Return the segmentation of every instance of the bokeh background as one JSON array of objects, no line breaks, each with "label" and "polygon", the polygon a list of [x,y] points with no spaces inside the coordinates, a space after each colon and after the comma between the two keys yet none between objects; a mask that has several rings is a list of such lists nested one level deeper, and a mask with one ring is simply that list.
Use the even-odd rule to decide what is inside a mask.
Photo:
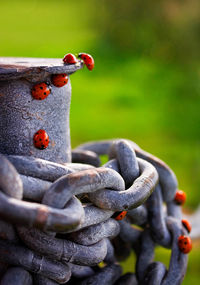
[{"label": "bokeh background", "polygon": [[[72,146],[91,140],[106,139],[115,137],[128,138],[138,143],[141,147],[166,161],[173,169],[178,177],[180,188],[187,192],[188,198],[184,210],[189,213],[195,210],[200,200],[200,113],[200,0],[151,0],[147,1],[133,0],[65,0],[32,0],[5,1],[0,0],[0,56],[60,57],[69,52],[76,53],[85,51],[93,55],[95,59],[95,68],[91,73],[85,68],[71,76],[72,84],[71,132]],[[190,256],[188,271],[183,284],[199,284],[200,272],[200,244],[198,240],[194,243],[194,249]],[[157,248],[156,259],[168,264],[170,251]],[[133,270],[134,256],[131,256],[128,262],[124,264],[124,271]]]}]

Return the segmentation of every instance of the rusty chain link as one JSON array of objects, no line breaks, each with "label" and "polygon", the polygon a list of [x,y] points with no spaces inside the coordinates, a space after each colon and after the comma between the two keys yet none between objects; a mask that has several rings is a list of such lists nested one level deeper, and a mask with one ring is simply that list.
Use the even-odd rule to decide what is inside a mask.
[{"label": "rusty chain link", "polygon": [[[72,163],[60,164],[36,158],[12,155],[4,156],[0,154],[0,276],[2,285],[35,284],[51,285],[56,284],[107,285],[112,284],[119,285],[150,284],[157,285],[178,284],[182,282],[187,266],[187,255],[180,251],[177,239],[182,235],[189,235],[181,222],[181,207],[173,200],[177,189],[177,180],[172,170],[162,161],[141,149],[134,143],[128,140],[117,139],[112,140],[86,143],[72,151]],[[171,255],[169,268],[160,262],[154,262],[154,254],[156,245],[171,249]],[[123,274],[120,266],[117,262],[126,259],[131,251],[135,251],[136,259],[135,272]],[[108,155],[108,162],[100,166],[100,155]],[[120,211],[127,212],[126,217],[122,221],[115,216]],[[103,260],[104,266],[98,266]]]}]

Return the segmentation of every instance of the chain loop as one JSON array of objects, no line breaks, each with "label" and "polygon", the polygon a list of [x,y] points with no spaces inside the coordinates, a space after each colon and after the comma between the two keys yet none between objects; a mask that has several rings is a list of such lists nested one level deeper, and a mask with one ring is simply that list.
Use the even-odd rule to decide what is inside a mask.
[{"label": "chain loop", "polygon": [[165,216],[165,214],[163,208],[163,201],[162,197],[161,188],[159,184],[158,184],[155,189],[155,190],[149,198],[146,204],[148,212],[148,222],[150,226],[151,235],[154,241],[160,245],[164,247],[168,247],[169,248],[171,244],[171,236],[166,225]]},{"label": "chain loop", "polygon": [[90,200],[96,205],[101,208],[116,211],[120,210],[121,211],[130,209],[135,208],[139,206],[146,201],[153,191],[158,181],[158,175],[156,169],[149,163],[141,159],[137,158],[139,165],[141,174],[133,183],[133,185],[128,189],[124,191],[100,190],[95,192],[88,195]]},{"label": "chain loop", "polygon": [[4,156],[0,154],[0,188],[2,192],[11,197],[13,197],[20,200],[22,199],[23,191],[23,187],[22,182],[18,173],[15,168]]},{"label": "chain loop", "polygon": [[[153,285],[180,284],[186,271],[187,263],[187,255],[181,252],[178,245],[178,237],[188,234],[181,222],[182,215],[180,205],[175,204],[174,197],[177,187],[177,180],[172,170],[162,161],[141,149],[134,143],[128,140],[117,139],[112,140],[88,143],[80,146],[72,151],[72,163],[59,164],[41,159],[30,157],[11,155],[6,156],[0,155],[0,276],[2,285],[18,275],[15,285],[22,284],[39,284],[44,285],[63,284],[70,280],[70,284],[93,285],[103,284],[128,285],[144,284]],[[170,248],[172,252],[168,269],[160,262],[154,262],[154,250],[157,245]],[[122,275],[121,267],[115,262],[126,259],[132,250],[136,253],[136,273],[127,273]],[[127,211],[127,216],[122,221],[114,219],[118,211]],[[100,167],[100,156],[107,154],[109,159],[107,163]],[[103,261],[104,267],[98,266]],[[6,270],[7,264],[11,267]]]},{"label": "chain loop", "polygon": [[40,256],[34,252],[24,247],[17,245],[9,244],[8,242],[2,241],[0,239],[0,253],[1,251],[0,259],[8,263],[9,264],[16,266],[21,266],[27,270],[36,273],[43,275],[60,283],[63,283],[68,281],[71,275],[71,272],[69,266],[56,261],[53,261],[46,258]]},{"label": "chain loop", "polygon": [[30,273],[24,269],[20,267],[10,267],[6,272],[1,281],[1,285],[23,285],[31,285],[33,284],[32,277]]}]

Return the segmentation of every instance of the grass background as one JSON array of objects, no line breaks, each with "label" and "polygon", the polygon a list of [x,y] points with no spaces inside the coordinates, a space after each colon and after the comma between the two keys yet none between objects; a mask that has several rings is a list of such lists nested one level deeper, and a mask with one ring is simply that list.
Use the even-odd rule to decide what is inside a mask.
[{"label": "grass background", "polygon": [[[180,187],[186,191],[188,197],[185,210],[192,211],[196,208],[200,200],[200,136],[199,132],[200,118],[199,112],[200,102],[200,79],[199,56],[200,9],[198,0],[185,1],[135,1],[107,1],[103,0],[51,1],[38,1],[13,0],[9,1],[0,1],[0,9],[1,13],[0,22],[0,56],[9,56],[52,57],[60,57],[69,52],[76,53],[84,51],[92,54],[95,59],[95,68],[91,73],[85,68],[72,76],[71,137],[73,146],[91,140],[96,140],[116,137],[132,139],[143,148],[164,160],[170,165],[177,175]],[[200,247],[196,241],[195,248],[191,254],[187,274],[183,284],[198,284],[200,266],[199,259]],[[156,258],[168,264],[169,256],[169,251],[159,248],[156,253]],[[124,264],[125,271],[133,269],[134,257]]]}]

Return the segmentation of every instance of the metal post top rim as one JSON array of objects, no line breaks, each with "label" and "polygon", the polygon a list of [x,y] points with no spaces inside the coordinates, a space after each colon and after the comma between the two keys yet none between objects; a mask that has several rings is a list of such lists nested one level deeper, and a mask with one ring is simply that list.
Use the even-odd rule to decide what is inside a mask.
[{"label": "metal post top rim", "polygon": [[57,74],[62,73],[71,74],[80,69],[83,67],[83,63],[79,60],[74,64],[64,64],[61,58],[37,58],[11,57],[0,57],[0,80],[4,80],[15,79],[23,77],[29,77],[42,74]]}]

